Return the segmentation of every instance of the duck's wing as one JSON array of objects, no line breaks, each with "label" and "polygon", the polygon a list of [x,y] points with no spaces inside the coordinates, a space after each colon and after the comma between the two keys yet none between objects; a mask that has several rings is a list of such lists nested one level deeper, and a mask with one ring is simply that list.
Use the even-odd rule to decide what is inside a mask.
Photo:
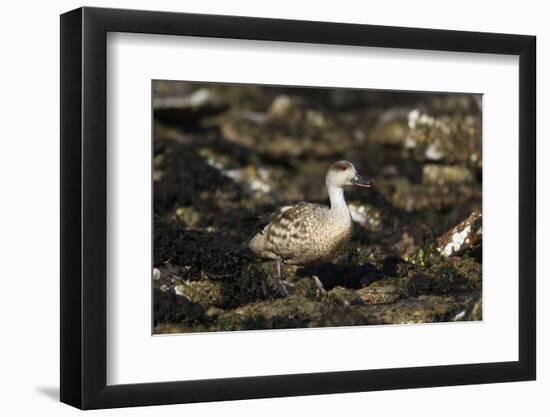
[{"label": "duck's wing", "polygon": [[281,217],[283,213],[292,208],[296,205],[288,205],[277,208],[274,212],[262,216],[257,220],[256,226],[261,234],[262,234],[266,231],[267,227],[271,225],[271,223],[275,221]]},{"label": "duck's wing", "polygon": [[303,251],[309,246],[312,238],[321,225],[329,210],[327,206],[303,202],[290,207],[278,214],[264,229],[264,233],[262,234],[264,246],[266,250],[287,262],[295,263],[296,261],[305,259]]},{"label": "duck's wing", "polygon": [[314,222],[324,214],[328,207],[324,205],[305,202],[301,202],[294,205],[281,207],[270,216],[270,221],[261,229],[265,232],[268,231],[272,234],[281,236],[292,232],[298,229],[302,229],[306,228]]}]

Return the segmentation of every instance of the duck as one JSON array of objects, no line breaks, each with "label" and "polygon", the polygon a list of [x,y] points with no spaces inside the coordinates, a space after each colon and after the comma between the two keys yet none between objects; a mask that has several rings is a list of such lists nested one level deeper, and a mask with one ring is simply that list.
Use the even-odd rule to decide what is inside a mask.
[{"label": "duck", "polygon": [[[344,187],[353,186],[364,188],[371,188],[372,182],[358,173],[354,165],[350,161],[343,160],[332,163],[328,170],[325,179],[325,183],[331,206],[306,202],[283,206],[263,217],[259,224],[259,232],[250,240],[248,245],[251,251],[260,259],[275,261],[279,288],[284,295],[289,296],[285,284],[290,284],[283,280],[283,264],[309,266],[330,262],[345,254],[351,240],[353,227],[352,217],[344,196]],[[322,290],[322,283],[314,275],[315,284]]]}]

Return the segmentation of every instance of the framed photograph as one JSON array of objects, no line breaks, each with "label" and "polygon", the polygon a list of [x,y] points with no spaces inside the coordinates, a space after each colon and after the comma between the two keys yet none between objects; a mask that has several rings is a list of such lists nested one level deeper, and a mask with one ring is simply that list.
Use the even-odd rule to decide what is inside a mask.
[{"label": "framed photograph", "polygon": [[536,373],[535,37],[516,35],[241,17],[91,8],[81,8],[61,15],[61,402],[86,409],[534,380]]}]

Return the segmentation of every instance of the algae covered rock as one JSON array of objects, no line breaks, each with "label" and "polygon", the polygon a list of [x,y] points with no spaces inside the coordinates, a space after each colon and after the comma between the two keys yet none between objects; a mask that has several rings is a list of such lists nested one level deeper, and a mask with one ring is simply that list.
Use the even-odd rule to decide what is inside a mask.
[{"label": "algae covered rock", "polygon": [[452,321],[455,316],[460,312],[464,304],[469,302],[471,298],[467,296],[462,296],[419,295],[418,297],[400,300],[392,304],[382,306],[373,313],[372,322],[378,324],[404,324],[427,323]]},{"label": "algae covered rock", "polygon": [[356,291],[365,304],[390,304],[395,302],[400,299],[407,298],[408,296],[408,290],[406,281],[399,278],[386,278],[377,281],[368,286]]},{"label": "algae covered rock", "polygon": [[220,316],[216,325],[218,329],[223,330],[278,329],[291,328],[314,327],[312,325],[320,320],[322,303],[299,296],[292,296],[287,298],[253,304],[237,308]]},{"label": "algae covered rock", "polygon": [[191,301],[206,306],[223,306],[228,303],[222,287],[219,282],[209,280],[194,281],[186,281],[183,283],[174,287],[175,294],[185,297]]},{"label": "algae covered rock", "polygon": [[467,259],[456,262],[442,262],[435,264],[424,270],[411,271],[409,274],[408,289],[411,294],[454,294],[469,293],[481,290],[481,266],[473,259]]},{"label": "algae covered rock", "polygon": [[343,287],[337,286],[330,291],[326,296],[327,298],[327,302],[332,304],[348,306],[355,305],[364,305],[363,299],[356,291]]},{"label": "algae covered rock", "polygon": [[156,325],[163,322],[176,323],[187,326],[192,326],[204,322],[206,318],[204,308],[200,305],[192,302],[186,298],[171,292],[165,291],[155,288],[153,295],[154,303],[153,310],[154,324]]}]

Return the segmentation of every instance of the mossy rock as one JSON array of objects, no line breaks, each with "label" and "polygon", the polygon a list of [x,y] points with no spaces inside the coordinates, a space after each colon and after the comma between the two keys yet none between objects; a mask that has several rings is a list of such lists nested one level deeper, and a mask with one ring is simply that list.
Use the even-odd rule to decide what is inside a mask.
[{"label": "mossy rock", "polygon": [[407,280],[402,278],[386,278],[377,281],[357,291],[357,293],[366,304],[389,304],[395,302],[400,299],[407,298],[408,296]]},{"label": "mossy rock", "polygon": [[175,323],[186,326],[194,326],[203,323],[208,320],[205,314],[205,311],[201,305],[194,303],[185,297],[173,293],[168,291],[163,291],[154,287],[154,292],[153,296],[154,300],[153,310],[154,324],[155,326],[162,323]]},{"label": "mossy rock", "polygon": [[431,265],[429,268],[410,271],[409,276],[408,287],[409,293],[413,295],[426,294],[455,294],[473,292],[481,289],[481,266],[474,259],[460,260],[454,260],[450,262],[444,261]]},{"label": "mossy rock", "polygon": [[235,309],[220,316],[214,327],[218,330],[240,330],[263,329],[276,329],[309,327],[314,322],[320,319],[321,315],[321,303],[309,299],[301,296],[293,296],[285,298],[252,304]]},{"label": "mossy rock", "polygon": [[327,293],[326,298],[326,302],[332,304],[348,306],[357,305],[363,305],[365,304],[361,296],[355,291],[351,289],[338,286]]}]

